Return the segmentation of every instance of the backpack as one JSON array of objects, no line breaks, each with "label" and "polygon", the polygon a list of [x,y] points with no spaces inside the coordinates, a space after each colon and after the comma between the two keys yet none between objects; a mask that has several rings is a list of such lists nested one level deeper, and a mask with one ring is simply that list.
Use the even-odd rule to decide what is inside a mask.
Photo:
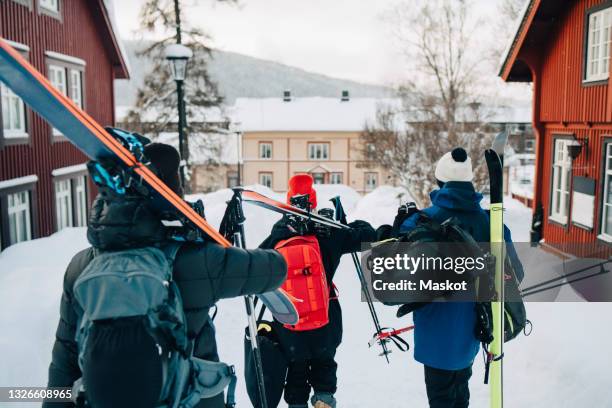
[{"label": "backpack", "polygon": [[78,362],[83,376],[74,384],[75,395],[83,397],[95,407],[173,407],[190,408],[199,403],[200,399],[218,395],[229,385],[227,406],[234,406],[234,391],[236,380],[233,366],[199,359],[192,355],[193,343],[188,337],[185,315],[179,290],[172,278],[172,266],[180,245],[170,244],[162,247],[146,247],[115,251],[101,251],[94,248],[94,257],[74,283],[73,290],[77,313],[76,341],[78,346]]},{"label": "backpack", "polygon": [[281,287],[290,295],[299,300],[296,306],[300,317],[297,325],[284,325],[289,329],[295,331],[304,331],[316,329],[325,326],[329,321],[328,312],[329,308],[330,290],[327,283],[327,279],[322,260],[318,241],[315,235],[307,235],[303,236],[297,236],[278,242],[274,248],[285,258],[287,265],[287,278]]},{"label": "backpack", "polygon": [[[417,287],[422,279],[426,277],[436,282],[466,283],[470,287],[474,287],[479,277],[488,274],[494,265],[492,258],[482,246],[466,231],[462,228],[458,220],[452,217],[440,223],[424,213],[416,210],[417,218],[415,227],[408,232],[373,245],[368,263],[371,270],[370,261],[376,258],[392,258],[399,254],[414,258],[482,258],[484,265],[483,270],[469,269],[462,273],[434,266],[421,268],[414,273],[408,273],[404,270],[387,269],[384,274],[375,279],[382,278],[391,282],[412,282]],[[374,295],[378,300],[387,305],[402,305],[402,316],[430,302],[455,295],[452,290],[440,289],[424,291],[417,290],[411,291],[384,291],[374,290]],[[463,299],[468,302],[474,299]]]}]

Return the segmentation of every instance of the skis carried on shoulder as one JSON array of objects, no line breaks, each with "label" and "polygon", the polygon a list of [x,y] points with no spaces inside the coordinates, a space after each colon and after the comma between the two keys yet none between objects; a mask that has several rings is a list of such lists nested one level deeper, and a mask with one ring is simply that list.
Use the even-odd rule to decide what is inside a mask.
[{"label": "skis carried on shoulder", "polygon": [[143,138],[130,133],[114,129],[109,131],[104,128],[51,84],[47,78],[37,70],[4,40],[0,37],[0,80],[44,119],[57,129],[73,144],[92,160],[105,163],[112,163],[112,166],[96,166],[97,174],[93,181],[112,188],[118,194],[125,193],[125,187],[135,187],[138,191],[150,196],[156,210],[163,215],[168,215],[182,223],[184,227],[198,232],[226,248],[231,244],[211,226],[205,220],[191,205],[180,197],[168,187],[142,162]]},{"label": "skis carried on shoulder", "polygon": [[487,360],[488,370],[490,377],[490,408],[503,408],[503,356],[504,332],[504,306],[505,296],[504,292],[505,284],[504,262],[505,258],[503,210],[503,155],[507,140],[507,134],[503,131],[495,137],[492,147],[484,152],[490,180],[490,237],[491,251],[495,258],[495,270],[494,281],[495,295],[491,304],[493,320],[493,340],[490,346]]},{"label": "skis carried on shoulder", "polygon": [[[340,229],[350,229],[346,221],[346,216],[339,197],[331,199],[334,206],[335,216],[335,220],[289,204],[273,199],[255,191],[245,189],[241,191],[242,201],[276,212],[285,216],[294,217],[298,217],[303,221],[317,223],[331,228]],[[361,265],[359,258],[355,252],[351,254],[360,283],[362,291],[367,303],[375,329],[375,333],[372,340],[369,343],[370,346],[377,343],[382,347],[382,351],[381,356],[385,356],[388,363],[389,361],[388,355],[392,352],[387,347],[389,341],[392,341],[391,336],[386,336],[378,318],[373,302]]]},{"label": "skis carried on shoulder", "polygon": [[244,189],[241,191],[242,201],[259,206],[284,215],[295,216],[302,218],[305,221],[310,221],[324,225],[332,228],[341,229],[349,229],[350,227],[341,223],[304,209],[273,199],[262,194],[251,190]]}]

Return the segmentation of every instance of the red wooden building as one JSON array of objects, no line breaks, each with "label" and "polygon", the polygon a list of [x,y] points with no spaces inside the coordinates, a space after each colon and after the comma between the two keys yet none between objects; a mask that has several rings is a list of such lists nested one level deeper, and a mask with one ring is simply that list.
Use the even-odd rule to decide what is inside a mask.
[{"label": "red wooden building", "polygon": [[[88,181],[85,165],[87,159],[60,134],[33,112],[5,86],[1,85],[0,172],[0,249],[17,242],[48,235],[65,227],[85,225],[93,185]],[[128,78],[128,70],[111,23],[111,17],[104,0],[1,0],[0,5],[0,37],[6,39],[40,71],[47,74],[52,83],[102,124],[113,124],[115,120],[113,82],[115,78]]]},{"label": "red wooden building", "polygon": [[536,176],[533,210],[541,209],[543,217],[542,238],[548,243],[568,243],[572,244],[593,243],[612,243],[612,85],[610,81],[610,50],[612,39],[612,1],[594,0],[529,0],[515,37],[505,56],[499,75],[507,82],[531,82],[533,86],[533,125],[536,136]]}]

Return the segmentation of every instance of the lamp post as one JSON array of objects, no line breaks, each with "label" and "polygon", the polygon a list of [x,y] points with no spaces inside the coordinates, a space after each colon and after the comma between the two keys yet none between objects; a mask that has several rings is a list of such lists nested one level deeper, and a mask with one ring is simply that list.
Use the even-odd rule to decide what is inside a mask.
[{"label": "lamp post", "polygon": [[238,185],[241,186],[243,185],[242,180],[242,137],[241,122],[232,122],[230,125],[230,131],[235,133],[236,137],[237,157],[237,173]]},{"label": "lamp post", "polygon": [[172,44],[167,47],[165,51],[165,56],[170,64],[173,78],[177,86],[178,114],[178,128],[179,150],[181,158],[181,170],[180,174],[183,187],[188,194],[190,189],[186,182],[186,177],[185,172],[188,165],[189,155],[188,142],[186,138],[186,119],[184,93],[184,82],[186,75],[187,62],[193,56],[193,52],[187,47],[181,44]]}]

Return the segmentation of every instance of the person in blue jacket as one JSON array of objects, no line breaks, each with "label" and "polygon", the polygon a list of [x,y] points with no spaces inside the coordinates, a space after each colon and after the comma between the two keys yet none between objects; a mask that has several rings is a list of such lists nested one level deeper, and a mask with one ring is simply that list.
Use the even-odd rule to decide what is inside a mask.
[{"label": "person in blue jacket", "polygon": [[[475,304],[471,302],[432,302],[414,311],[414,359],[424,365],[426,387],[430,408],[468,408],[470,395],[468,382],[472,374],[472,365],[481,345],[474,335],[476,320]],[[440,188],[430,193],[432,205],[422,210],[427,215],[440,223],[452,217],[456,218],[463,229],[471,234],[477,242],[489,242],[490,234],[489,214],[479,205],[483,197],[472,185],[473,173],[471,160],[463,148],[456,148],[442,156],[436,165],[435,176]],[[519,282],[523,277],[523,270],[511,244],[508,251]],[[409,217],[401,224],[400,233],[408,232],[416,226],[418,213]],[[511,242],[510,230],[505,228],[504,234],[506,242]]]}]

